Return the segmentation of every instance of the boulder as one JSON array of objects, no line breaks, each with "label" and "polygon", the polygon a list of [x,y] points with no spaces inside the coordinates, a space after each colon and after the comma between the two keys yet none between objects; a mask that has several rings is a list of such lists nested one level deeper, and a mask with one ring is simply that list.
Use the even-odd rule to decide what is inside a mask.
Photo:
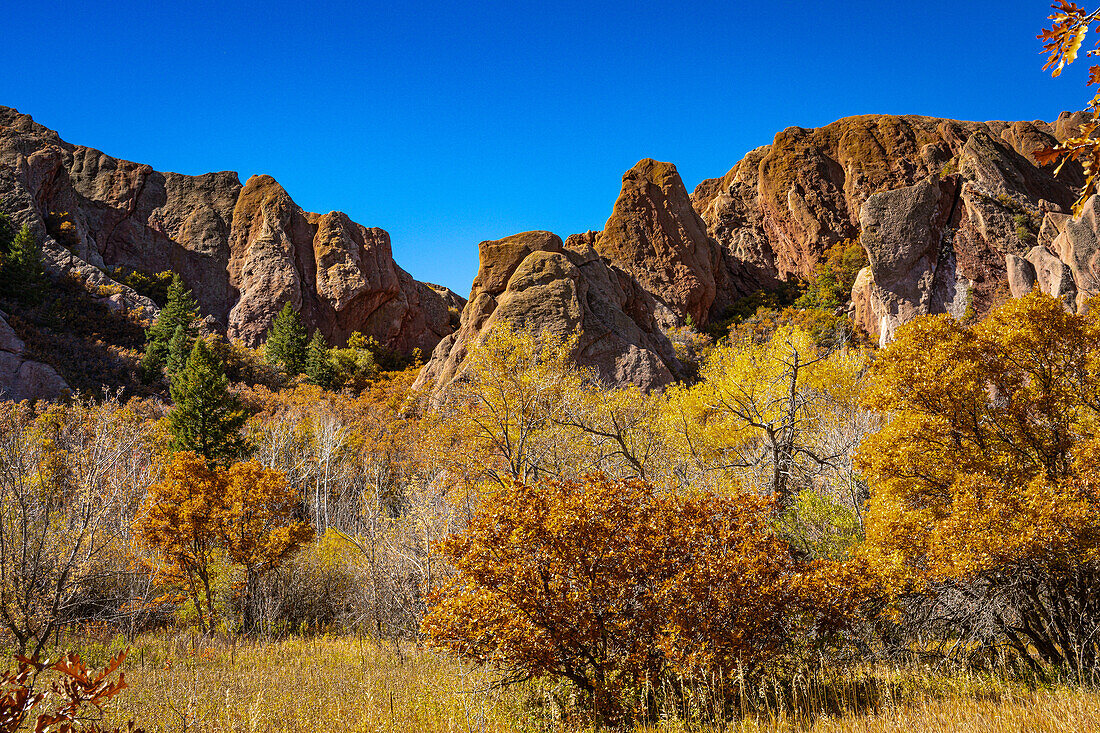
[{"label": "boulder", "polygon": [[931,177],[915,185],[873,194],[863,205],[860,221],[862,232],[861,242],[868,256],[869,264],[858,276],[852,295],[856,323],[884,343],[890,340],[898,327],[918,315],[947,312],[960,317],[966,312],[971,282],[959,272],[952,243],[947,235],[947,226],[954,213],[958,192],[958,182],[953,179],[941,180]]},{"label": "boulder", "polygon": [[71,391],[68,385],[52,367],[29,358],[26,352],[25,345],[8,323],[6,318],[0,317],[0,400],[13,400],[17,401],[43,399],[50,400],[59,399],[69,395]]},{"label": "boulder", "polygon": [[1007,279],[1012,297],[1022,297],[1030,292],[1036,287],[1038,280],[1035,266],[1027,259],[1010,254],[1006,256]]},{"label": "boulder", "polygon": [[[1035,274],[1035,284],[1043,293],[1062,299],[1070,310],[1076,310],[1078,290],[1074,277],[1070,268],[1046,248],[1041,246],[1036,246],[1028,253],[1026,260],[1033,266]],[[1018,297],[1014,290],[1013,297]]]}]

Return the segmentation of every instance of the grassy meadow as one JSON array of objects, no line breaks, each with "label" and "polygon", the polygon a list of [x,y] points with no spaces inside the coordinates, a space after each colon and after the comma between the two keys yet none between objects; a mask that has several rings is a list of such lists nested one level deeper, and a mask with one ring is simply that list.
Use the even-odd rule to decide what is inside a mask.
[{"label": "grassy meadow", "polygon": [[[142,636],[133,645],[124,666],[128,687],[108,709],[107,718],[112,724],[131,719],[147,731],[242,732],[346,731],[350,732],[437,731],[472,733],[593,730],[593,725],[580,718],[567,686],[532,682],[497,688],[493,671],[469,666],[430,650],[407,644],[395,645],[349,635],[292,638],[280,641],[206,640],[184,632]],[[658,724],[626,726],[625,731],[806,731],[816,733],[916,733],[947,731],[986,733],[1036,733],[1048,731],[1100,731],[1100,690],[1016,680],[1001,674],[941,668],[892,668],[879,666],[796,680],[782,689],[777,682],[743,690],[729,723],[707,723],[710,707],[705,685],[690,688],[673,701],[664,695]],[[89,663],[100,664],[126,645],[124,639],[70,638],[68,647],[80,650]]]}]

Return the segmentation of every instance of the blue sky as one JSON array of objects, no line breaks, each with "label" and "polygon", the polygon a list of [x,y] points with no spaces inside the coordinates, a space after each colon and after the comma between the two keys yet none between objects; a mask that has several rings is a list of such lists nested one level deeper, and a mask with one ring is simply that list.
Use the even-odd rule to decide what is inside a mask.
[{"label": "blue sky", "polygon": [[602,227],[618,192],[622,173],[643,156],[675,162],[688,188],[727,171],[743,155],[789,125],[809,127],[861,113],[923,114],[966,119],[1047,119],[1087,101],[1084,61],[1055,81],[1043,71],[1037,35],[1050,11],[1042,1],[800,2],[613,2],[525,3],[341,2],[59,2],[6,2],[0,53],[0,101],[59,131],[65,140],[183,174],[222,170],[272,174],[303,208],[316,211],[343,210],[363,224],[391,232],[396,260],[417,278],[442,283],[465,295],[477,269],[477,242],[531,229],[549,229],[561,235]]}]

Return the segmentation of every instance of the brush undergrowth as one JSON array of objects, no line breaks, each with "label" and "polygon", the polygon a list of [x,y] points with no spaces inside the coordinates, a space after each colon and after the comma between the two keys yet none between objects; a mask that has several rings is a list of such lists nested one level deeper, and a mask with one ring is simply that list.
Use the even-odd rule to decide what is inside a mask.
[{"label": "brush undergrowth", "polygon": [[[449,731],[453,732],[592,731],[567,686],[534,682],[496,688],[495,675],[414,645],[386,643],[348,635],[291,638],[279,641],[207,639],[183,632],[143,636],[130,646],[122,637],[70,637],[62,645],[80,652],[88,665],[99,665],[121,649],[132,648],[124,664],[128,689],[113,702],[107,722],[134,720],[148,731],[235,732],[362,731]],[[705,682],[656,691],[657,721],[629,727],[636,732],[801,731],[828,733],[967,731],[997,733],[1051,731],[1100,731],[1100,691],[974,670],[921,667],[894,668],[879,665],[799,676],[792,680],[740,685],[737,695],[720,710]]]}]

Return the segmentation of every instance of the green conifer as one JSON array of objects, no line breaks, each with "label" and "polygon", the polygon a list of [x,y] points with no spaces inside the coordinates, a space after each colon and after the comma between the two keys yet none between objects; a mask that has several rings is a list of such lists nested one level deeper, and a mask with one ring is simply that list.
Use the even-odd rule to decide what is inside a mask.
[{"label": "green conifer", "polygon": [[187,349],[197,335],[198,306],[191,292],[186,289],[178,275],[173,275],[172,281],[168,288],[166,304],[160,312],[156,321],[146,332],[147,344],[141,367],[146,380],[151,381],[167,363],[171,346],[171,342],[178,328],[183,327],[187,340]]},{"label": "green conifer", "polygon": [[292,377],[302,373],[305,366],[308,334],[293,306],[288,302],[276,317],[269,329],[264,351],[267,362],[282,369],[287,375]]},{"label": "green conifer", "polygon": [[5,248],[0,263],[0,291],[6,296],[25,304],[34,304],[40,300],[45,290],[46,278],[43,266],[41,247],[28,226],[24,225]]},{"label": "green conifer", "polygon": [[184,366],[172,379],[170,391],[174,406],[168,415],[174,450],[189,450],[205,457],[209,463],[227,464],[237,458],[246,450],[247,444],[241,434],[247,415],[237,400],[228,390],[228,380],[220,363],[203,339],[197,339]]},{"label": "green conifer", "polygon": [[336,373],[335,368],[330,358],[328,346],[319,329],[316,329],[313,334],[307,347],[305,371],[308,382],[324,389],[333,389]]},{"label": "green conifer", "polygon": [[193,345],[193,340],[181,324],[176,329],[175,333],[170,341],[165,367],[165,373],[170,379],[185,366]]},{"label": "green conifer", "polygon": [[[7,251],[18,230],[17,229],[6,214],[0,211],[0,263],[3,259],[3,253]],[[3,201],[0,201],[0,205],[2,205]]]}]

